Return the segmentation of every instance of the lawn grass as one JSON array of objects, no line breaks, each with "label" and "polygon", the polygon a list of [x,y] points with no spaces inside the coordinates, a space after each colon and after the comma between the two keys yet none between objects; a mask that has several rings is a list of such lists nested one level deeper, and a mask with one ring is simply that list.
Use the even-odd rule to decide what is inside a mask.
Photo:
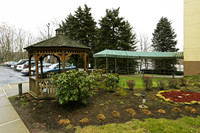
[{"label": "lawn grass", "polygon": [[[126,76],[119,76],[120,78],[119,84],[117,84],[121,87],[123,87],[127,88],[128,87],[126,83],[127,80],[134,79],[135,81],[135,88],[143,88],[142,78],[140,77]],[[158,80],[162,80],[166,81],[166,85],[167,84],[167,80],[170,78],[160,78],[154,77],[152,78],[153,86],[153,87],[157,87],[156,81]]]},{"label": "lawn grass", "polygon": [[145,121],[141,121],[136,119],[134,119],[131,121],[127,122],[123,124],[110,124],[99,126],[89,126],[81,128],[82,127],[78,127],[75,129],[77,129],[76,133],[100,133],[176,133],[194,133],[200,132],[200,116],[199,116],[196,118],[194,118],[185,116],[176,120],[166,119],[152,119],[154,118],[145,119]]}]

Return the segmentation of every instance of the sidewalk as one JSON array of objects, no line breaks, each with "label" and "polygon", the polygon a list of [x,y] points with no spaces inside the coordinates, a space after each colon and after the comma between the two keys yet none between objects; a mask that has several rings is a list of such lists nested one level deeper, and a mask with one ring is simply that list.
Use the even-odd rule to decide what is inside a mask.
[{"label": "sidewalk", "polygon": [[[28,129],[27,128],[24,124],[23,122],[17,113],[8,99],[8,97],[16,95],[18,95],[18,84],[9,84],[2,87],[0,87],[0,133],[29,133]],[[23,92],[28,92],[29,87],[29,83],[27,82],[22,84]]]}]

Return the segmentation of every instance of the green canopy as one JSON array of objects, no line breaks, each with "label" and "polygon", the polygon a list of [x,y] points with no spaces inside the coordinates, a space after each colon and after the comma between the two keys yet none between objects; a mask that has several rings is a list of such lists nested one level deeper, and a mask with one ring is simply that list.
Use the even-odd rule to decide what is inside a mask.
[{"label": "green canopy", "polygon": [[118,58],[126,58],[143,59],[153,59],[158,58],[173,59],[171,58],[183,59],[183,52],[142,52],[130,51],[114,50],[104,50],[102,51],[97,53],[92,56],[95,58],[101,57]]}]

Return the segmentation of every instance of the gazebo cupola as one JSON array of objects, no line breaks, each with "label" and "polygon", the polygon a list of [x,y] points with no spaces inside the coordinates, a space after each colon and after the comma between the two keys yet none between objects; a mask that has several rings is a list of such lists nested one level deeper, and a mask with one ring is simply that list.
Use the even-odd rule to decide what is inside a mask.
[{"label": "gazebo cupola", "polygon": [[[40,67],[41,72],[39,77],[38,63],[40,62],[41,66],[42,66],[42,62],[45,56],[52,55],[56,57],[59,63],[59,70],[61,70],[60,68],[62,63],[62,72],[65,72],[65,63],[70,56],[73,55],[78,55],[83,58],[84,62],[84,70],[86,70],[87,62],[87,58],[88,52],[90,48],[74,40],[70,39],[64,35],[64,31],[62,28],[58,28],[57,30],[56,28],[56,36],[29,46],[25,48],[28,52],[29,64],[29,79],[30,93],[37,98],[41,98],[44,97],[43,93],[44,87],[47,91],[47,94],[45,94],[45,97],[55,97],[56,88],[51,88],[53,87],[50,82],[50,79],[44,79],[43,72],[43,67]],[[33,57],[35,61],[35,77],[31,76],[31,58]]]}]

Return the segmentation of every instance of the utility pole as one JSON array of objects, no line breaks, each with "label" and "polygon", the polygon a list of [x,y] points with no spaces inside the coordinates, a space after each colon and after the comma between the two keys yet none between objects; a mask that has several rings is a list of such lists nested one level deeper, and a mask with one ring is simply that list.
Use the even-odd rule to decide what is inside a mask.
[{"label": "utility pole", "polygon": [[50,38],[49,35],[49,31],[50,23],[49,23],[46,25],[48,29],[48,40]]},{"label": "utility pole", "polygon": [[[49,31],[50,23],[49,23],[46,25],[48,29],[48,40],[50,38],[49,33]],[[50,55],[47,56],[48,59],[48,63],[50,63]]]}]

